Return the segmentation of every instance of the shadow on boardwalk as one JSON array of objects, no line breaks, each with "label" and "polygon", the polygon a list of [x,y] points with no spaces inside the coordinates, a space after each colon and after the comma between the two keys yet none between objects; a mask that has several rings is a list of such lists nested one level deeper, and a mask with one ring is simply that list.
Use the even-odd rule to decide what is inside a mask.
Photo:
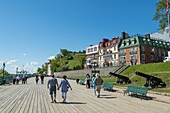
[{"label": "shadow on boardwalk", "polygon": [[139,98],[145,100],[152,100],[156,98],[157,97],[146,96],[140,95],[132,94],[129,96]]},{"label": "shadow on boardwalk", "polygon": [[66,103],[62,102],[58,102],[55,104],[86,104],[88,103],[76,102],[64,102]]},{"label": "shadow on boardwalk", "polygon": [[104,95],[100,95],[100,98],[110,99],[117,98],[117,97],[110,95],[106,95],[102,94]]}]

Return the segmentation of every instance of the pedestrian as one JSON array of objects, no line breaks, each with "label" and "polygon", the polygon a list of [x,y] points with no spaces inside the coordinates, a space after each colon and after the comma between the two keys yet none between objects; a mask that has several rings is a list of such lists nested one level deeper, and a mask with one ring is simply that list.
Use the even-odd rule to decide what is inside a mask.
[{"label": "pedestrian", "polygon": [[41,84],[45,83],[44,82],[44,75],[41,75]]},{"label": "pedestrian", "polygon": [[25,84],[25,76],[23,74],[22,79],[22,84]]},{"label": "pedestrian", "polygon": [[[52,77],[52,78],[48,80],[47,88],[50,89],[51,101],[52,99],[51,103],[55,103],[54,102],[56,103],[56,84],[58,88],[58,82],[56,78],[55,79],[53,74]],[[54,92],[54,97],[53,95]]]},{"label": "pedestrian", "polygon": [[90,88],[90,75],[88,74],[86,74],[86,88]]},{"label": "pedestrian", "polygon": [[65,103],[66,101],[68,89],[69,88],[72,90],[71,86],[68,81],[67,78],[67,76],[65,75],[63,75],[63,79],[60,84],[58,88],[58,90],[61,88],[62,95],[63,101],[61,102]]},{"label": "pedestrian", "polygon": [[26,74],[25,76],[25,82],[27,85],[27,80],[28,76]]},{"label": "pedestrian", "polygon": [[19,84],[20,78],[17,74],[16,81],[17,83],[15,84]]},{"label": "pedestrian", "polygon": [[13,84],[15,84],[16,80],[16,75],[14,75],[13,78]]},{"label": "pedestrian", "polygon": [[96,96],[96,86],[94,81],[96,77],[96,76],[97,75],[93,74],[92,82],[94,91],[94,95]]},{"label": "pedestrian", "polygon": [[97,97],[100,97],[101,86],[103,83],[103,81],[99,75],[100,74],[95,74],[97,75],[94,81],[94,82],[96,86],[96,90],[98,94]]},{"label": "pedestrian", "polygon": [[37,84],[38,84],[39,78],[37,74],[35,79],[36,83]]}]

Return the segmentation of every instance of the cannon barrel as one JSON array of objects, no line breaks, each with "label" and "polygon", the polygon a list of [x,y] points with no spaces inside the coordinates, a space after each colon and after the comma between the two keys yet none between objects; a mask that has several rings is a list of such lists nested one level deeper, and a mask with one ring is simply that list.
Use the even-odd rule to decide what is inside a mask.
[{"label": "cannon barrel", "polygon": [[162,81],[163,83],[162,79],[149,75],[141,72],[136,72],[136,76],[137,75],[141,76],[149,80],[153,80],[161,83]]},{"label": "cannon barrel", "polygon": [[110,76],[114,76],[118,78],[117,83],[123,84],[123,80],[126,84],[128,84],[126,83],[131,84],[131,80],[127,77],[122,75],[116,74],[112,72],[109,73]]}]

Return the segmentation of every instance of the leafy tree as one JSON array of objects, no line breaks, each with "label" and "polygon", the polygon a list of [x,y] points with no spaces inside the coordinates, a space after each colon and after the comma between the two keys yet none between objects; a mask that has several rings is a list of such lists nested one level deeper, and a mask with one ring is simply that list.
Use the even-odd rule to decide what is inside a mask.
[{"label": "leafy tree", "polygon": [[[3,74],[3,69],[0,69],[0,76],[2,76]],[[4,71],[4,75],[8,75],[10,74],[5,70]]]},{"label": "leafy tree", "polygon": [[159,2],[155,4],[157,5],[156,12],[153,18],[153,20],[158,21],[159,21],[159,30],[162,30],[160,31],[164,30],[164,29],[168,24],[168,18],[166,14],[166,9],[167,5],[166,7],[167,0],[159,0]]},{"label": "leafy tree", "polygon": [[61,54],[65,57],[66,56],[70,53],[69,52],[67,49],[60,49]]}]

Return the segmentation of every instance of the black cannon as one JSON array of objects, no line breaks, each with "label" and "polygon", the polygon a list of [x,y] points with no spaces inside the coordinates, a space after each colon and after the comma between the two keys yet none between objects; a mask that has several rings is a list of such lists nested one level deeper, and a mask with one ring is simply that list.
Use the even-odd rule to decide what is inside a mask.
[{"label": "black cannon", "polygon": [[119,84],[123,84],[124,81],[126,84],[131,84],[131,80],[127,77],[122,75],[116,74],[112,72],[109,72],[109,77],[113,76],[118,77],[117,82]]},{"label": "black cannon", "polygon": [[142,76],[142,77],[146,78],[146,83],[143,85],[146,87],[151,86],[151,88],[154,88],[159,86],[160,85],[162,87],[166,87],[165,81],[164,83],[162,80],[162,79],[149,75],[141,72],[136,72],[136,75]]}]

